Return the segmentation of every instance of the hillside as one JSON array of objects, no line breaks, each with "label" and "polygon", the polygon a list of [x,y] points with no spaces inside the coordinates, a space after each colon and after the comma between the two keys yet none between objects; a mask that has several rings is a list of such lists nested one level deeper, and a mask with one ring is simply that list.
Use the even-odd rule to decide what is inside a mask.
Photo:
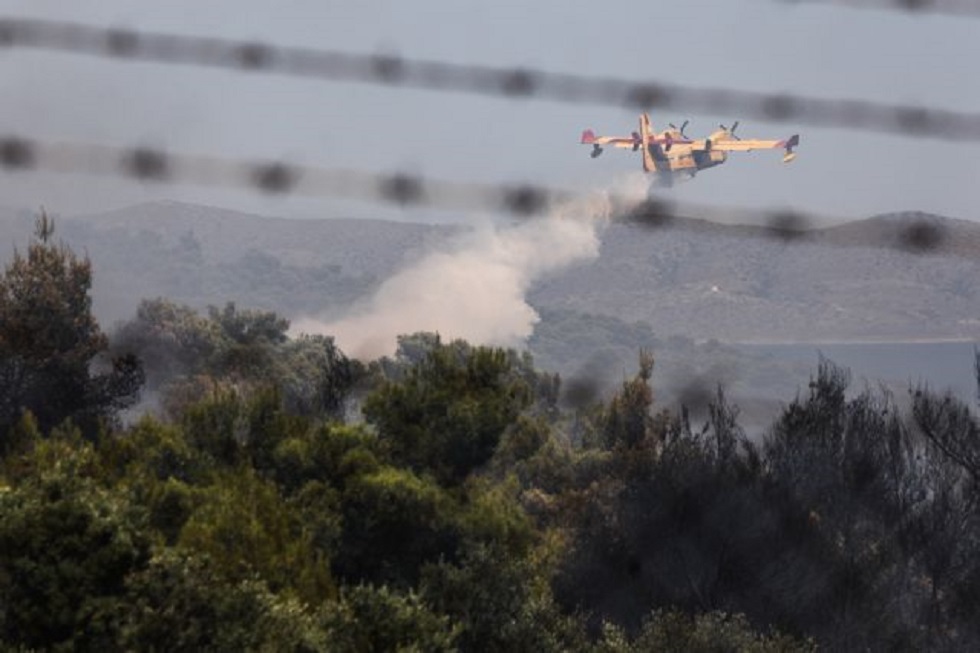
[{"label": "hillside", "polygon": [[[172,201],[140,205],[98,215],[56,216],[57,235],[77,250],[87,252],[94,264],[94,310],[101,321],[108,324],[131,317],[142,298],[164,296],[197,308],[234,301],[243,306],[274,310],[288,316],[311,310],[340,312],[352,302],[370,293],[384,278],[455,232],[450,227],[381,221],[349,220],[285,220]],[[24,247],[32,231],[33,219],[28,212],[0,211],[0,232],[5,240]],[[11,250],[0,251],[0,260],[6,260]]]},{"label": "hillside", "polygon": [[[536,281],[527,299],[538,311],[615,316],[626,323],[643,321],[660,337],[679,333],[691,339],[736,342],[944,339],[977,339],[980,335],[980,224],[918,214],[898,214],[817,230],[790,241],[765,237],[759,228],[716,224],[698,220],[675,220],[667,230],[631,223],[612,223],[602,230],[600,255]],[[59,235],[77,249],[89,252],[95,267],[95,310],[108,324],[131,316],[141,297],[166,296],[197,307],[228,301],[277,311],[291,317],[303,312],[341,313],[355,301],[369,295],[390,274],[430,252],[450,248],[458,227],[363,220],[302,221],[270,218],[207,207],[167,202],[143,205],[104,214],[60,218]],[[920,255],[894,243],[895,226],[914,221],[931,223],[943,237],[940,248]],[[6,210],[0,214],[0,230],[6,242],[24,244],[31,230],[30,214]]]},{"label": "hillside", "polygon": [[628,223],[613,224],[603,233],[600,257],[538,284],[529,300],[537,306],[619,316],[626,321],[644,320],[658,333],[728,341],[792,341],[942,339],[976,339],[980,331],[980,225],[925,215],[943,235],[943,245],[932,252],[919,254],[894,245],[895,226],[909,220],[908,215],[884,216],[808,233],[805,237],[788,241],[765,237],[759,228],[720,225],[693,220],[677,220],[666,230]]}]

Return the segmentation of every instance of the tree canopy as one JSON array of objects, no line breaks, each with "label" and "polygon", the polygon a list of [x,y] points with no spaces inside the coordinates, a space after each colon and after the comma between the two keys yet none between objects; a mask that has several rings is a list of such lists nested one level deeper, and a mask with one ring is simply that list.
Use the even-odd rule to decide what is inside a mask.
[{"label": "tree canopy", "polygon": [[43,213],[37,220],[35,234],[25,257],[18,250],[0,278],[0,438],[28,410],[34,415],[45,432],[68,418],[80,425],[86,434],[93,435],[101,418],[112,417],[117,410],[135,402],[143,379],[142,369],[133,355],[107,358],[108,340],[91,313],[91,262],[86,258],[79,258],[68,246],[53,242],[54,222]]},{"label": "tree canopy", "polygon": [[[51,241],[52,225],[43,215],[27,256],[16,255],[0,280],[0,364],[3,405],[0,457],[0,641],[13,650],[566,651],[621,653],[651,651],[977,650],[980,646],[980,426],[975,408],[924,387],[910,388],[907,406],[883,391],[851,389],[849,372],[825,360],[764,433],[752,438],[740,425],[739,412],[719,385],[696,422],[687,410],[670,411],[657,404],[653,352],[640,349],[637,368],[610,396],[560,403],[561,378],[537,370],[526,353],[406,333],[395,356],[363,364],[349,360],[327,336],[293,336],[277,314],[228,305],[202,313],[162,298],[144,301],[110,344],[90,312],[91,264]],[[140,368],[135,359],[113,366],[107,353],[129,350],[147,364],[149,387],[163,399],[125,422],[112,416],[135,397]]]}]

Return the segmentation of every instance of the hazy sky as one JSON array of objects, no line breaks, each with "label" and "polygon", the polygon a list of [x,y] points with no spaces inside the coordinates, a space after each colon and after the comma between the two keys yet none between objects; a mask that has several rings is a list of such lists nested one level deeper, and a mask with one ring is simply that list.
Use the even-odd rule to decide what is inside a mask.
[{"label": "hazy sky", "polygon": [[[962,111],[980,111],[976,64],[980,59],[980,20],[747,0],[608,1],[582,0],[389,0],[163,0],[151,3],[128,0],[0,0],[0,14],[73,20],[100,26],[119,26],[368,53],[384,51],[411,57],[679,83],[924,105]],[[410,169],[434,177],[490,181],[527,180],[574,188],[602,188],[640,167],[639,156],[613,151],[594,161],[577,141],[582,129],[628,134],[635,126],[635,113],[620,108],[535,100],[510,101],[470,95],[402,90],[174,66],[138,64],[17,50],[0,57],[0,88],[4,89],[0,133],[123,145],[146,143],[182,151],[255,159],[281,158],[305,164],[385,171]],[[719,123],[742,118],[742,136],[781,137],[800,132],[799,158],[784,166],[777,152],[742,154],[669,192],[677,199],[738,206],[786,207],[848,217],[915,208],[967,219],[980,219],[980,145],[799,125],[771,124],[740,116],[678,113],[652,116],[656,126],[691,118],[690,135],[706,134]],[[47,208],[58,213],[86,212],[162,198],[213,204],[264,214],[303,217],[368,216],[452,220],[466,216],[401,211],[377,205],[261,197],[247,192],[133,184],[120,180],[0,173],[0,205]]]}]

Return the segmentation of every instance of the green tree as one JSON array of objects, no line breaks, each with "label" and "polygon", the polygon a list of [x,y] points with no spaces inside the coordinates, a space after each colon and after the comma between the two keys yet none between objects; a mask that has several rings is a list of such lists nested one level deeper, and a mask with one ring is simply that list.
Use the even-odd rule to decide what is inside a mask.
[{"label": "green tree", "polygon": [[148,387],[155,388],[164,385],[175,377],[200,373],[207,369],[209,361],[220,347],[224,335],[220,327],[207,317],[203,317],[191,308],[163,298],[142,300],[134,317],[117,329],[112,339],[114,348],[137,352],[146,370]]},{"label": "green tree", "polygon": [[206,651],[319,651],[334,650],[317,620],[294,599],[272,593],[263,582],[254,580],[230,581],[218,571],[207,556],[195,555],[186,551],[167,549],[157,554],[146,567],[126,579],[126,591],[119,601],[107,606],[99,615],[104,624],[102,629],[111,635],[108,648],[116,650],[185,652]]},{"label": "green tree", "polygon": [[333,338],[319,335],[303,335],[282,344],[277,359],[281,367],[276,375],[281,387],[285,407],[289,412],[302,415],[342,416],[345,400],[357,378],[356,364],[348,359],[335,344]]},{"label": "green tree", "polygon": [[432,480],[418,477],[411,470],[384,467],[374,472],[353,477],[346,484],[342,496],[343,531],[339,552],[334,562],[338,576],[349,582],[367,582],[405,587],[416,585],[422,564],[446,557],[454,557],[459,539],[456,505],[448,494]]},{"label": "green tree", "polygon": [[202,484],[210,473],[204,456],[188,444],[179,425],[165,424],[149,416],[145,416],[128,429],[100,442],[99,455],[103,481],[111,484],[116,493],[128,495],[133,502],[145,508],[148,514],[148,526],[159,534],[168,546],[175,543],[184,524],[200,501],[201,492],[196,486]]},{"label": "green tree", "polygon": [[467,548],[457,564],[443,563],[427,566],[421,584],[423,597],[439,612],[449,615],[461,625],[461,631],[458,642],[461,651],[539,652],[581,650],[585,642],[585,631],[574,619],[562,614],[554,601],[543,569],[536,568],[529,558],[514,555],[499,546],[476,544]]},{"label": "green tree", "polygon": [[111,417],[117,410],[135,402],[143,379],[142,369],[134,356],[126,355],[109,360],[104,356],[109,345],[91,312],[91,264],[87,258],[79,258],[66,245],[53,243],[54,223],[43,212],[37,221],[35,236],[25,257],[18,251],[0,278],[0,437],[4,436],[25,409],[34,413],[43,434],[67,418],[82,426],[85,435],[94,435],[100,418]]},{"label": "green tree", "polygon": [[433,611],[413,592],[400,593],[387,587],[360,584],[342,589],[339,601],[325,604],[319,619],[327,634],[331,651],[338,653],[378,653],[398,651],[404,653],[446,653],[457,650],[455,643],[460,628],[447,617]]},{"label": "green tree", "polygon": [[302,335],[293,339],[287,337],[288,321],[271,312],[240,310],[231,302],[220,310],[211,306],[208,316],[202,316],[189,307],[160,298],[142,301],[135,317],[120,328],[113,339],[117,348],[123,347],[139,353],[147,368],[150,387],[163,390],[163,405],[174,416],[203,395],[233,387],[240,393],[277,387],[284,407],[290,413],[309,416],[337,416],[342,412],[345,400],[357,377],[356,365],[341,352],[330,337]]},{"label": "green tree", "polygon": [[514,366],[506,350],[482,347],[471,348],[459,342],[434,347],[399,380],[386,382],[367,399],[364,409],[367,420],[377,426],[380,435],[390,449],[394,460],[408,465],[417,471],[431,473],[444,485],[458,484],[471,472],[485,464],[492,456],[504,432],[533,400],[532,389]]},{"label": "green tree", "polygon": [[639,355],[639,370],[635,378],[624,382],[620,391],[610,402],[602,416],[601,423],[602,444],[607,448],[624,447],[633,448],[645,443],[657,445],[654,438],[655,432],[655,422],[650,412],[653,402],[653,392],[650,384],[654,363],[653,355],[647,351],[641,351]]},{"label": "green tree", "polygon": [[377,438],[363,425],[346,425],[329,423],[283,439],[273,452],[273,476],[279,486],[288,494],[292,494],[311,481],[321,482],[340,492],[351,479],[378,471],[386,459]]},{"label": "green tree", "polygon": [[222,374],[247,378],[261,377],[271,364],[275,347],[286,342],[289,321],[273,312],[238,309],[233,302],[228,302],[221,311],[212,305],[209,309],[209,317],[224,335],[223,345],[212,364],[216,371]]},{"label": "green tree", "polygon": [[315,604],[334,595],[335,590],[327,559],[313,545],[311,532],[299,519],[299,514],[283,501],[274,485],[260,478],[249,467],[232,472],[216,474],[215,482],[202,493],[199,504],[187,520],[180,533],[177,546],[210,556],[216,570],[231,581],[247,580],[257,574],[275,592],[290,591],[305,602]]},{"label": "green tree", "polygon": [[100,467],[91,445],[81,441],[76,432],[53,433],[50,439],[39,443],[21,468],[22,478],[12,487],[0,487],[0,641],[45,650],[61,647],[77,650],[93,647],[93,620],[100,606],[122,596],[127,575],[144,567],[150,555],[150,539],[143,533],[144,514],[122,496],[103,489],[92,479]]}]

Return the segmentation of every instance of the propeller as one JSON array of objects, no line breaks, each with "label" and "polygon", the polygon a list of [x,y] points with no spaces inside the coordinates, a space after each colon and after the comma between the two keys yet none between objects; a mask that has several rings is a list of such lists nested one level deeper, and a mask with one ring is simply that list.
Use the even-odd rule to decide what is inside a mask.
[{"label": "propeller", "polygon": [[689,120],[685,120],[680,127],[681,128],[676,127],[673,123],[667,123],[671,128],[677,131],[686,139],[688,138],[684,130],[689,123]]},{"label": "propeller", "polygon": [[737,140],[741,140],[735,133],[735,132],[739,125],[739,121],[736,120],[732,125],[730,129],[723,124],[719,125],[722,129],[729,133],[730,136]]}]

